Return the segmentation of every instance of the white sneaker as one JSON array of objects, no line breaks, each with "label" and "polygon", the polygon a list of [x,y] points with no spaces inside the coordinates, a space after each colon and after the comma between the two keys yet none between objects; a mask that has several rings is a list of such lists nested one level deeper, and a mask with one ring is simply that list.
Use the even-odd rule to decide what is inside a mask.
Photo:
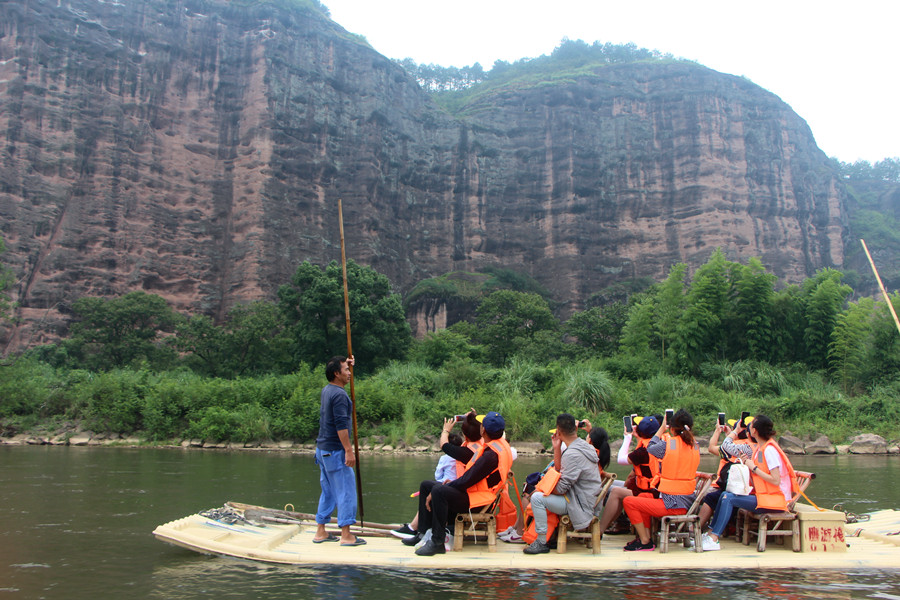
[{"label": "white sneaker", "polygon": [[507,541],[510,536],[516,535],[516,531],[514,526],[509,526],[506,530],[497,534],[497,537],[503,541]]},{"label": "white sneaker", "polygon": [[525,544],[525,542],[522,537],[523,536],[516,534],[518,533],[514,533],[504,539],[507,543],[518,544]]},{"label": "white sneaker", "polygon": [[720,550],[720,545],[718,541],[714,541],[708,534],[704,534],[702,540],[702,551],[715,551]]}]

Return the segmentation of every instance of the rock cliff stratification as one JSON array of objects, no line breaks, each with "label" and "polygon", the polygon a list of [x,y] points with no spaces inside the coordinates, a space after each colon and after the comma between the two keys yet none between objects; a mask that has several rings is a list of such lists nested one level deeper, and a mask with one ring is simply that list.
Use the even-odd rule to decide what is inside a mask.
[{"label": "rock cliff stratification", "polygon": [[599,289],[622,278],[663,277],[672,262],[703,263],[718,245],[735,261],[757,256],[784,281],[798,281],[821,267],[843,265],[844,190],[803,120],[778,98],[747,81],[688,63],[664,62],[599,67],[551,83],[512,83],[475,96],[456,116],[443,111],[403,69],[330,20],[312,4],[283,2],[241,4],[214,0],[22,1],[0,2],[0,230],[9,250],[2,260],[16,271],[17,325],[3,332],[6,352],[45,342],[65,331],[69,304],[83,295],[112,296],[139,289],[165,296],[177,310],[222,316],[234,303],[270,297],[304,259],[321,264],[339,258],[336,201],[342,198],[349,256],[386,274],[400,293],[427,277],[491,266],[520,269],[548,288],[570,311]]}]

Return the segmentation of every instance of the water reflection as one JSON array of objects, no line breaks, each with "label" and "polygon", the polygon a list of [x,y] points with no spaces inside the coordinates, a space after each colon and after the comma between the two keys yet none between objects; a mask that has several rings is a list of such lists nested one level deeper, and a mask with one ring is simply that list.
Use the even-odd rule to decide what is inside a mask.
[{"label": "water reflection", "polygon": [[[530,600],[608,598],[660,599],[685,598],[872,598],[900,600],[900,571],[855,570],[846,572],[781,570],[607,572],[600,574],[504,571],[487,574],[469,571],[419,571],[373,568],[276,566],[218,557],[207,557],[158,542],[149,534],[157,525],[232,499],[279,507],[290,501],[302,512],[314,508],[318,493],[318,477],[311,455],[268,453],[92,448],[0,447],[0,500],[5,518],[0,523],[0,600],[5,597],[79,600],[112,597],[145,598],[364,598],[375,600],[418,598],[459,598],[461,594],[490,599]],[[896,457],[836,457],[797,457],[796,467],[818,473],[809,496],[823,507],[842,502],[853,512],[900,506],[900,464]],[[387,455],[364,457],[365,509],[368,520],[390,522],[412,517],[416,504],[407,494],[434,471],[432,456]],[[526,473],[543,468],[547,457],[521,457],[516,467],[521,483]]]},{"label": "water reflection", "polygon": [[837,600],[860,598],[900,599],[896,594],[900,579],[895,571],[861,570],[848,572],[787,570],[694,571],[610,572],[599,574],[557,573],[530,571],[480,573],[468,571],[412,571],[366,568],[269,566],[235,560],[183,556],[181,561],[155,568],[150,597],[176,599],[214,595],[218,597],[266,597],[406,599],[410,598],[457,599],[462,595],[492,600],[555,600],[595,598],[621,598],[629,600],[714,599],[730,598],[755,599],[814,599]]}]

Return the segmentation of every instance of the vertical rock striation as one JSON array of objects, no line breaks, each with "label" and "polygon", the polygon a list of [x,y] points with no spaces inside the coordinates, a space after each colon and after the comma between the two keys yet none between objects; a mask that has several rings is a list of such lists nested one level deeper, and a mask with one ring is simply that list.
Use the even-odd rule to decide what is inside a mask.
[{"label": "vertical rock striation", "polygon": [[[398,66],[325,17],[311,2],[240,3],[216,0],[18,1],[0,2],[0,231],[9,249],[2,259],[16,271],[19,324],[0,333],[4,353],[48,341],[65,332],[68,307],[84,295],[114,296],[138,289],[164,296],[176,310],[206,313],[220,319],[234,303],[272,297],[303,259],[321,264],[339,258],[336,201],[343,198],[349,256],[386,274],[401,293],[426,277],[496,265],[528,272],[573,310],[601,287],[626,277],[662,277],[673,262],[703,263],[718,245],[735,261],[757,256],[784,281],[798,281],[824,266],[843,265],[844,190],[803,120],[775,96],[744,80],[685,63],[647,63],[599,67],[549,82],[513,83],[475,95],[456,117],[444,111]],[[435,305],[429,316],[436,326],[447,310]]]}]

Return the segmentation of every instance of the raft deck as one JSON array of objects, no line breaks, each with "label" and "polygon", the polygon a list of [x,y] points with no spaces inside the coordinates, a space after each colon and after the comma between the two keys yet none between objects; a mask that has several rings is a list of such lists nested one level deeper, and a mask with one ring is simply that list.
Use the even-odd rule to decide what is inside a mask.
[{"label": "raft deck", "polygon": [[631,539],[628,535],[604,536],[599,556],[592,554],[589,548],[573,541],[565,554],[524,555],[522,544],[510,544],[498,541],[497,552],[488,552],[486,540],[471,541],[467,539],[463,550],[430,557],[416,556],[413,549],[394,537],[365,537],[367,545],[343,548],[338,542],[313,543],[315,523],[227,524],[196,514],[161,525],[152,532],[160,540],[201,553],[234,557],[270,563],[305,565],[319,564],[424,569],[445,568],[483,570],[519,570],[523,569],[585,571],[615,571],[639,569],[812,568],[818,569],[879,568],[900,568],[900,538],[887,535],[900,530],[900,511],[888,510],[873,514],[870,521],[846,525],[846,552],[792,552],[790,545],[770,544],[765,552],[757,552],[755,544],[745,546],[730,538],[721,540],[721,550],[713,552],[697,552],[679,545],[670,545],[669,552],[623,552],[623,546]]}]

